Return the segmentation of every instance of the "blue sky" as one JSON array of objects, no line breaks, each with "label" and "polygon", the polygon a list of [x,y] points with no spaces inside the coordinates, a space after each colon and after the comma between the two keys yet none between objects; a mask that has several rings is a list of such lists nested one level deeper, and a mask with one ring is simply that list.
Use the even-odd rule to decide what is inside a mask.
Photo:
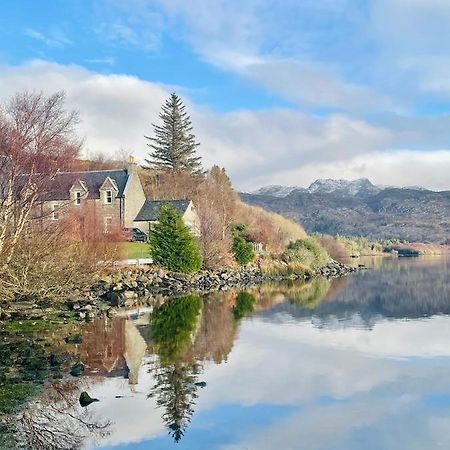
[{"label": "blue sky", "polygon": [[0,20],[0,99],[5,100],[18,90],[66,90],[68,103],[79,110],[83,121],[79,128],[86,141],[86,154],[101,152],[113,154],[123,148],[144,159],[147,150],[142,136],[151,132],[151,123],[156,121],[160,105],[169,92],[175,90],[185,99],[191,113],[205,165],[217,163],[226,167],[238,188],[249,189],[271,183],[305,185],[317,178],[330,177],[356,178],[363,175],[380,184],[421,185],[436,189],[450,189],[450,27],[450,3],[444,0],[193,0],[4,0]]}]

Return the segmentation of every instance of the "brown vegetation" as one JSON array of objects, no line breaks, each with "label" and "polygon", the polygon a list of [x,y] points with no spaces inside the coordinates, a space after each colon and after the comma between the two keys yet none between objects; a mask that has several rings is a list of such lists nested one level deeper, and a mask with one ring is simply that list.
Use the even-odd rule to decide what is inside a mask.
[{"label": "brown vegetation", "polygon": [[306,233],[299,225],[275,213],[243,203],[234,189],[225,171],[217,166],[213,166],[205,176],[201,176],[184,172],[142,170],[140,175],[148,197],[156,199],[166,199],[189,198],[193,201],[201,222],[201,234],[200,243],[205,268],[215,268],[232,264],[231,246],[232,242],[232,226],[241,223],[246,225],[246,238],[253,242],[262,243],[268,252],[281,252],[290,241],[305,237]]},{"label": "brown vegetation", "polygon": [[106,234],[89,211],[79,210],[78,217],[68,215],[56,225],[47,219],[50,212],[42,210],[41,203],[46,194],[49,182],[58,171],[67,170],[74,166],[81,144],[75,132],[78,117],[75,111],[66,111],[64,106],[65,98],[64,93],[60,92],[50,96],[26,92],[18,95],[0,109],[0,300],[37,296],[56,299],[71,292],[82,284],[97,267],[98,260],[106,261],[112,258],[110,240],[117,240],[117,230],[112,229]]}]

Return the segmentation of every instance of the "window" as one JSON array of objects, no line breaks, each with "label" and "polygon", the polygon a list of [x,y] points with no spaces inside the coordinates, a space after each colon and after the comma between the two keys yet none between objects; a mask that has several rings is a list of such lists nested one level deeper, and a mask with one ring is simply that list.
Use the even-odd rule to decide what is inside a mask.
[{"label": "window", "polygon": [[105,192],[105,203],[108,204],[112,204],[113,196],[112,190],[108,190],[106,191]]},{"label": "window", "polygon": [[54,220],[59,220],[59,216],[58,205],[56,204],[52,204],[51,211],[52,211],[51,215],[51,219]]},{"label": "window", "polygon": [[104,232],[107,234],[111,232],[112,222],[112,217],[105,217],[104,222]]},{"label": "window", "polygon": [[80,191],[77,191],[75,194],[75,205],[79,205],[81,204],[82,194]]}]

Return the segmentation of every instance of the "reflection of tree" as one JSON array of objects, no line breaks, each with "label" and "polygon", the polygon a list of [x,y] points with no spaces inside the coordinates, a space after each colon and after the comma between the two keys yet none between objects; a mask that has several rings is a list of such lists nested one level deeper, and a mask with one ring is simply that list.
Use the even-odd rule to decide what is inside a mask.
[{"label": "reflection of tree", "polygon": [[232,310],[235,320],[239,320],[246,316],[250,314],[254,311],[254,305],[256,301],[255,296],[247,292],[239,292],[236,298],[236,302]]},{"label": "reflection of tree", "polygon": [[31,403],[23,414],[21,422],[21,433],[27,447],[38,450],[48,450],[79,449],[87,438],[103,438],[109,434],[110,422],[100,422],[95,419],[88,408],[81,408],[78,403],[79,395],[78,381],[55,382],[46,388],[40,397]]},{"label": "reflection of tree", "polygon": [[202,308],[202,300],[197,296],[192,295],[190,296],[182,297],[168,301],[155,310],[152,314],[150,319],[151,329],[151,337],[155,345],[155,349],[163,363],[177,360],[183,357],[194,336],[198,322],[199,315]]},{"label": "reflection of tree", "polygon": [[200,314],[202,307],[202,300],[197,296],[188,296],[168,301],[153,312],[150,319],[151,329],[151,336],[155,351],[159,356],[159,360],[153,369],[154,373],[155,384],[148,397],[155,397],[157,406],[165,409],[162,418],[169,430],[170,434],[176,442],[180,441],[189,425],[194,409],[195,401],[198,396],[196,382],[201,367],[195,362],[186,358],[190,345],[198,328]]},{"label": "reflection of tree", "polygon": [[196,382],[200,367],[196,363],[183,362],[180,361],[169,364],[160,364],[154,371],[155,384],[151,392],[148,397],[156,397],[157,406],[165,409],[162,418],[175,442],[179,442],[184,434],[191,421],[191,418],[194,412],[195,400],[198,398]]},{"label": "reflection of tree", "polygon": [[323,300],[330,288],[331,283],[327,278],[320,277],[304,284],[294,284],[290,287],[286,286],[283,290],[283,293],[289,301],[303,307],[313,308],[319,304]]},{"label": "reflection of tree", "polygon": [[200,361],[213,361],[218,364],[226,360],[232,348],[237,330],[236,324],[231,311],[236,299],[235,293],[230,292],[226,293],[222,292],[215,292],[207,295],[203,300],[203,306],[200,325],[193,344],[189,348],[187,358],[194,358]]}]

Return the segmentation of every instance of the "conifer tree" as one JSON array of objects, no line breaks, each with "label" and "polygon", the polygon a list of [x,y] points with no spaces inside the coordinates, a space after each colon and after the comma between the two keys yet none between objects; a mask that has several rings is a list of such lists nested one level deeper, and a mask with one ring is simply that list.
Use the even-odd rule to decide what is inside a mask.
[{"label": "conifer tree", "polygon": [[184,223],[180,213],[172,206],[167,202],[160,207],[158,221],[151,232],[149,239],[152,257],[155,264],[159,265],[173,271],[188,273],[196,272],[201,268],[202,261],[197,240],[191,233],[189,229]]},{"label": "conifer tree", "polygon": [[153,150],[146,161],[149,167],[157,169],[177,171],[188,171],[192,173],[198,174],[202,173],[201,158],[196,155],[196,150],[199,145],[196,141],[194,134],[192,132],[193,129],[190,118],[185,110],[185,106],[180,98],[173,92],[170,97],[162,107],[162,111],[159,115],[162,121],[162,125],[157,125],[153,124],[154,130],[154,137],[144,136],[148,141],[147,145]]}]

